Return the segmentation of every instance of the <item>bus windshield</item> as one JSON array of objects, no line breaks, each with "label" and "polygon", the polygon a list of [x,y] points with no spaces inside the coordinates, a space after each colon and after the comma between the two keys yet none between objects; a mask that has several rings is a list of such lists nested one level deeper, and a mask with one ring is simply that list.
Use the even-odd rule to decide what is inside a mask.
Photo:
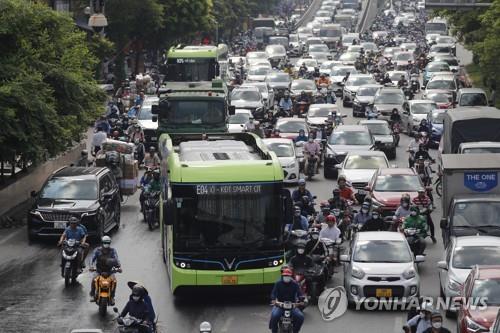
[{"label": "bus windshield", "polygon": [[218,64],[215,58],[193,58],[189,59],[185,58],[174,58],[167,60],[167,70],[166,81],[175,82],[184,82],[191,81],[195,82],[202,81],[212,81],[218,74]]},{"label": "bus windshield", "polygon": [[[220,100],[171,100],[166,113],[166,117],[160,117],[161,126],[168,126],[184,124],[194,124],[219,125],[225,122],[225,113],[224,102]],[[160,111],[163,115],[163,108],[166,108],[165,104],[160,104]]]},{"label": "bus windshield", "polygon": [[172,185],[172,194],[177,203],[177,210],[174,221],[174,249],[180,251],[228,248],[239,250],[252,250],[280,246],[282,222],[280,210],[275,208],[280,206],[280,184],[272,183],[227,183],[221,184]]}]

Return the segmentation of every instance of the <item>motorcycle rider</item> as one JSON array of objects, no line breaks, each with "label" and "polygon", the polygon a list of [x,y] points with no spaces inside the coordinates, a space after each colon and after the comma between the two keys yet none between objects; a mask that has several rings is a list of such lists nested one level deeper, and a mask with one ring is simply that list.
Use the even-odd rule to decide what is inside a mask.
[{"label": "motorcycle rider", "polygon": [[408,81],[406,80],[405,75],[401,75],[400,79],[399,79],[397,84],[398,88],[403,88],[407,86],[408,85]]},{"label": "motorcycle rider", "polygon": [[[281,307],[274,305],[278,302],[285,302],[287,301],[295,303],[300,302],[302,295],[298,283],[293,280],[293,271],[285,267],[281,273],[282,278],[275,283],[271,295],[271,300],[273,307],[269,325],[269,329],[274,333],[278,333],[278,323],[284,312],[284,311]],[[292,322],[293,322],[294,333],[298,333],[299,332],[304,320],[304,316],[298,307],[294,307],[291,311]]]},{"label": "motorcycle rider", "polygon": [[[121,266],[118,257],[117,251],[111,247],[111,238],[108,236],[103,236],[101,240],[102,246],[95,249],[94,253],[91,260],[91,264],[90,271],[95,271],[91,283],[91,290],[90,292],[91,302],[95,301],[96,282],[96,278],[104,272],[111,273],[111,268],[114,267],[109,267],[109,263],[113,261],[113,266],[119,271],[121,271]],[[110,276],[113,281],[111,289],[110,298],[110,304],[114,306],[115,300],[114,302],[116,287],[116,280],[113,273]]]},{"label": "motorcycle rider", "polygon": [[436,244],[435,231],[435,227],[431,215],[432,209],[432,201],[426,193],[425,189],[422,188],[418,190],[418,196],[412,200],[413,205],[417,206],[422,213],[425,217],[430,230],[432,242]]},{"label": "motorcycle rider", "polygon": [[417,131],[420,133],[423,132],[429,134],[430,132],[429,126],[427,122],[427,119],[423,118],[420,123]]},{"label": "motorcycle rider", "polygon": [[288,90],[287,89],[284,93],[284,95],[279,102],[279,108],[283,110],[289,114],[292,110],[293,106],[293,103],[291,99],[290,94]]},{"label": "motorcycle rider", "polygon": [[432,307],[429,303],[424,303],[420,309],[420,313],[415,316],[409,320],[408,320],[406,324],[403,328],[406,333],[414,332],[417,333],[423,333],[431,327],[431,319]]},{"label": "motorcycle rider", "polygon": [[401,123],[401,117],[399,113],[397,108],[394,108],[391,113],[390,119],[391,125],[392,128],[396,123]]},{"label": "motorcycle rider", "polygon": [[308,71],[307,67],[306,67],[305,63],[302,63],[299,69],[298,74],[299,77],[303,77],[307,75]]},{"label": "motorcycle rider", "polygon": [[306,252],[306,242],[302,240],[298,240],[296,247],[296,253],[290,260],[288,264],[291,269],[296,273],[301,273],[309,268],[313,267],[314,263],[312,259]]},{"label": "motorcycle rider", "polygon": [[287,225],[287,230],[290,231],[297,230],[301,230],[308,231],[309,226],[307,218],[301,214],[302,212],[300,207],[296,206],[295,207],[293,219],[291,223]]},{"label": "motorcycle rider", "polygon": [[160,192],[162,188],[162,186],[160,178],[160,170],[156,169],[152,171],[152,178],[143,188],[143,190],[140,195],[140,199],[141,211],[143,211],[144,202],[145,198],[145,194],[148,193]]},{"label": "motorcycle rider", "polygon": [[381,82],[382,86],[383,85],[389,84],[392,85],[392,81],[388,73],[387,72]]},{"label": "motorcycle rider", "polygon": [[132,289],[132,293],[130,298],[126,305],[120,314],[120,317],[124,317],[128,314],[142,321],[142,323],[147,325],[147,329],[142,330],[148,333],[152,333],[151,325],[153,321],[150,314],[148,306],[144,300],[144,290],[140,285],[135,285]]},{"label": "motorcycle rider", "polygon": [[314,140],[314,138],[310,133],[308,140],[303,146],[303,152],[305,159],[305,172],[307,172],[309,164],[309,158],[310,158],[314,159],[315,167],[315,173],[319,173],[319,157],[321,152],[321,148],[319,144]]},{"label": "motorcycle rider", "polygon": [[328,90],[326,95],[325,102],[328,104],[335,104],[336,102],[336,97],[332,90]]},{"label": "motorcycle rider", "polygon": [[395,215],[396,219],[403,219],[410,215],[410,202],[411,200],[409,195],[407,194],[403,194],[400,200],[400,205],[397,209],[395,213]]},{"label": "motorcycle rider", "polygon": [[319,78],[316,83],[318,88],[318,89],[323,87],[328,88],[331,84],[331,83],[328,77],[323,73],[321,73],[319,77]]},{"label": "motorcycle rider", "polygon": [[326,220],[327,216],[331,214],[331,213],[328,201],[322,201],[320,204],[320,214],[317,215],[312,226],[316,228],[320,228],[323,223],[326,223]]},{"label": "motorcycle rider", "polygon": [[409,152],[409,157],[408,161],[409,163],[409,168],[413,168],[415,163],[415,156],[416,152],[420,150],[420,143],[419,141],[420,137],[419,135],[415,135],[415,139],[411,141],[410,142],[408,146],[407,152]]},{"label": "motorcycle rider", "polygon": [[102,149],[102,145],[106,142],[107,138],[107,134],[104,128],[100,126],[97,127],[97,132],[93,134],[92,140],[92,144],[91,142],[92,149],[94,156]]},{"label": "motorcycle rider", "polygon": [[313,74],[312,74],[315,79],[319,78],[321,74],[320,72],[320,68],[316,66],[314,69],[314,70]]},{"label": "motorcycle rider", "polygon": [[[80,266],[83,268],[85,267],[85,259],[88,253],[89,249],[89,245],[86,241],[87,237],[87,233],[86,228],[79,225],[80,222],[78,218],[73,216],[68,219],[69,226],[65,229],[56,245],[61,246],[65,240],[73,239],[76,241],[80,242],[80,248],[78,249]],[[83,249],[83,251],[80,250]]]},{"label": "motorcycle rider", "polygon": [[317,228],[313,228],[310,232],[310,238],[307,242],[305,247],[306,251],[305,251],[307,255],[318,255],[324,257],[328,256],[328,250],[323,242],[320,241],[320,230]]},{"label": "motorcycle rider", "polygon": [[[143,293],[142,291],[144,301],[148,307],[149,314],[152,321],[154,321],[156,317],[156,315],[154,309],[152,300],[147,290],[142,283],[141,283],[137,281],[128,281],[127,284],[128,286],[132,291],[135,286],[141,287],[143,289]],[[130,295],[129,300],[131,299],[132,295]]]},{"label": "motorcycle rider", "polygon": [[305,196],[309,197],[309,201],[313,201],[313,196],[310,191],[306,189],[306,183],[305,179],[301,178],[298,183],[298,189],[294,190],[292,193],[292,198],[293,202],[297,202],[301,201],[302,197]]},{"label": "motorcycle rider", "polygon": [[366,221],[360,230],[361,231],[384,231],[388,228],[387,227],[384,221],[381,217],[380,212],[378,209],[373,209],[371,214],[371,218]]},{"label": "motorcycle rider", "polygon": [[450,331],[442,326],[443,322],[443,318],[441,314],[438,310],[434,310],[431,315],[431,327],[424,331],[424,333],[450,333]]},{"label": "motorcycle rider", "polygon": [[429,154],[427,150],[427,147],[423,144],[419,144],[418,149],[419,150],[415,152],[414,159],[417,160],[421,159],[430,161],[435,162],[435,161]]},{"label": "motorcycle rider", "polygon": [[298,135],[294,140],[295,143],[299,142],[303,141],[301,142],[306,142],[308,141],[308,137],[305,135],[305,131],[302,129],[300,130],[299,131]]},{"label": "motorcycle rider", "polygon": [[345,200],[352,200],[354,204],[358,204],[358,202],[356,198],[353,190],[352,187],[347,185],[347,181],[344,175],[342,175],[338,177],[337,181],[338,187],[340,190],[340,197],[344,199]]},{"label": "motorcycle rider", "polygon": [[92,164],[91,163],[88,158],[88,150],[84,149],[81,152],[81,156],[78,160],[76,164],[77,167],[87,167]]},{"label": "motorcycle rider", "polygon": [[416,250],[417,253],[420,254],[424,253],[425,247],[425,242],[424,240],[427,235],[427,224],[424,218],[420,214],[418,207],[413,205],[410,209],[410,215],[405,220],[402,227],[403,231],[406,229],[411,228],[417,229],[417,234],[420,238],[418,246]]},{"label": "motorcycle rider", "polygon": [[244,129],[246,132],[250,132],[254,130],[255,128],[254,116],[252,115],[250,115],[248,120],[244,125]]},{"label": "motorcycle rider", "polygon": [[160,162],[161,162],[159,157],[154,146],[149,147],[149,151],[144,158],[144,164],[146,168],[157,168],[160,166]]},{"label": "motorcycle rider", "polygon": [[129,138],[129,142],[134,142],[137,140],[144,142],[145,138],[144,136],[144,132],[142,128],[138,123],[136,119],[133,119],[132,122],[131,126],[126,131]]},{"label": "motorcycle rider", "polygon": [[335,241],[340,238],[341,234],[341,230],[337,227],[336,220],[335,216],[334,216],[330,214],[326,218],[326,226],[323,227],[320,232],[319,237],[321,238],[325,238],[329,239],[333,242],[337,242]]},{"label": "motorcycle rider", "polygon": [[143,211],[144,191],[144,190],[151,181],[152,181],[153,177],[153,171],[151,168],[147,168],[143,176],[141,177],[140,182],[140,188],[144,189],[143,190],[140,195],[141,211],[140,209],[141,213]]},{"label": "motorcycle rider", "polygon": [[350,72],[348,71],[342,80],[342,85],[345,85],[346,81],[348,80],[350,76]]},{"label": "motorcycle rider", "polygon": [[358,226],[359,227],[363,227],[363,226],[371,217],[370,213],[369,215],[370,208],[369,204],[364,202],[361,207],[361,210],[355,215],[353,220],[353,224]]}]

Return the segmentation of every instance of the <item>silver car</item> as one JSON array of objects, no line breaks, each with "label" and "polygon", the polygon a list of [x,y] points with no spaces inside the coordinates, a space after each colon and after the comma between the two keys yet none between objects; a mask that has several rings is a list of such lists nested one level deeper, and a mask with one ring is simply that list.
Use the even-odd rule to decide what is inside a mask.
[{"label": "silver car", "polygon": [[354,99],[359,88],[364,85],[369,84],[377,84],[372,75],[370,74],[351,74],[345,83],[343,90],[343,107],[351,106]]},{"label": "silver car", "polygon": [[425,257],[419,255],[414,257],[403,234],[398,232],[375,231],[377,232],[360,232],[355,234],[349,253],[340,256],[340,260],[344,263],[344,283],[349,303],[372,301],[376,298],[385,298],[398,304],[412,297],[419,297],[420,277],[418,272],[417,263],[425,261]]}]

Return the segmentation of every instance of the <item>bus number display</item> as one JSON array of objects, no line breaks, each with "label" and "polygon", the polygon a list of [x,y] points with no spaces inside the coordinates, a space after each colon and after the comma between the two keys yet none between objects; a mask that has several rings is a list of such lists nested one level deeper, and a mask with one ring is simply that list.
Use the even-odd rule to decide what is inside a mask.
[{"label": "bus number display", "polygon": [[178,64],[187,63],[195,63],[197,62],[196,59],[181,58],[177,58],[179,59],[176,59]]},{"label": "bus number display", "polygon": [[196,185],[196,195],[206,195],[227,194],[255,194],[261,193],[261,185]]}]

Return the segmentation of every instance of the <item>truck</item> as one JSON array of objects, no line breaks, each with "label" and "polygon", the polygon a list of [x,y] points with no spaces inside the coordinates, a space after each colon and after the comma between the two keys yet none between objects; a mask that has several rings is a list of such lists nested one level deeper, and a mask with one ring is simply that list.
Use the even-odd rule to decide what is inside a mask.
[{"label": "truck", "polygon": [[475,235],[481,235],[500,236],[500,188],[498,181],[500,170],[500,154],[485,153],[480,155],[480,159],[477,154],[448,154],[442,155],[442,216],[440,224],[442,231],[445,248],[452,237]]},{"label": "truck", "polygon": [[254,287],[258,290],[275,283],[280,275],[280,269],[285,261],[285,250],[283,236],[285,222],[290,215],[292,204],[289,190],[284,188],[282,168],[277,157],[256,135],[249,133],[219,134],[164,134],[160,137],[159,148],[164,159],[161,166],[161,178],[164,185],[161,196],[163,203],[160,207],[161,235],[163,259],[166,264],[170,287],[173,295],[182,295],[183,291],[199,288],[236,287]]}]

